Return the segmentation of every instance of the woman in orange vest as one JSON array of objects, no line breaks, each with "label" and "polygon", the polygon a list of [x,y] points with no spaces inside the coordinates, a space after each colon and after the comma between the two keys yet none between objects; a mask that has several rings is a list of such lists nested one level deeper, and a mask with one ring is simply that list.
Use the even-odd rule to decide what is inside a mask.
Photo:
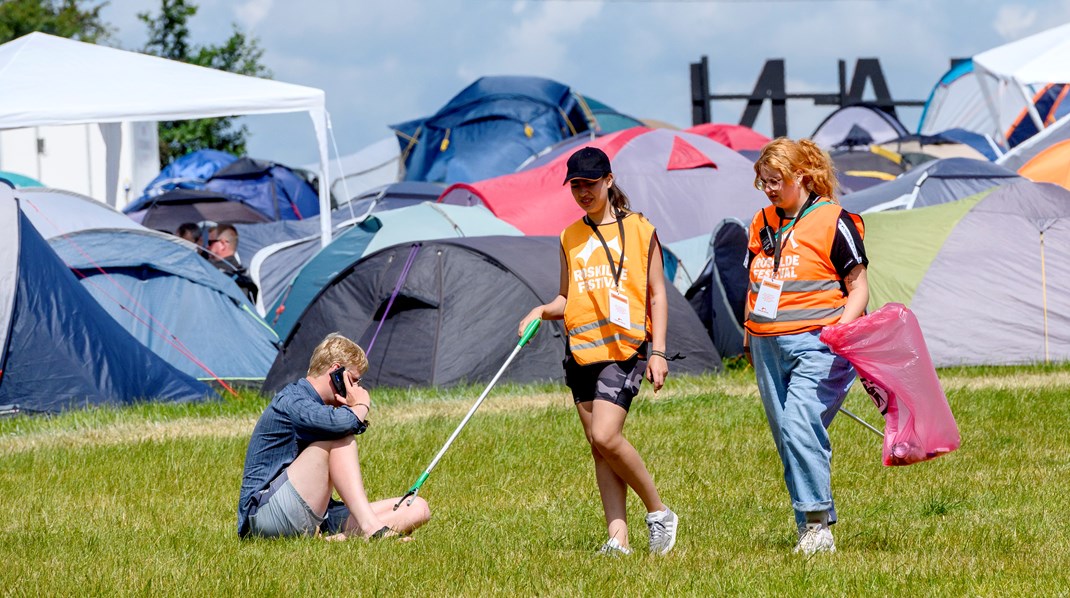
[{"label": "woman in orange vest", "polygon": [[584,147],[570,156],[565,180],[585,216],[562,231],[560,294],[551,302],[534,308],[520,323],[518,334],[534,319],[563,319],[568,335],[564,373],[594,458],[596,478],[606,519],[609,538],[598,551],[611,557],[630,553],[626,515],[627,488],[633,488],[646,507],[650,552],[665,555],[674,546],[679,519],[661,500],[651,476],[636,449],[621,435],[625,419],[644,375],[653,383],[655,392],[662,387],[669,368],[665,352],[668,311],[661,250],[654,227],[640,214],[629,211],[628,198],[615,182],[607,154],[596,148]]},{"label": "woman in orange vest", "polygon": [[750,226],[748,267],[750,275],[744,347],[755,373],[766,415],[784,470],[784,477],[795,514],[798,542],[795,553],[835,552],[834,540],[829,526],[837,520],[831,492],[831,447],[827,430],[856,376],[849,361],[832,353],[818,338],[822,326],[852,321],[863,314],[868,301],[867,260],[862,242],[864,229],[860,218],[843,210],[834,199],[835,178],[830,157],[811,141],[778,138],[765,146],[755,164],[755,185],[766,194],[771,204],[757,213]]}]

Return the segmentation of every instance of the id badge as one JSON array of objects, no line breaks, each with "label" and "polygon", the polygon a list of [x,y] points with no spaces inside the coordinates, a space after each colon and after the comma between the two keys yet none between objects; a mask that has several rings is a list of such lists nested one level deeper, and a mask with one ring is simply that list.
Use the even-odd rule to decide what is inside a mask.
[{"label": "id badge", "polygon": [[767,278],[762,281],[752,312],[770,319],[775,319],[777,314],[779,301],[784,281]]},{"label": "id badge", "polygon": [[630,313],[628,300],[628,296],[613,290],[609,290],[610,321],[625,329],[631,329]]}]

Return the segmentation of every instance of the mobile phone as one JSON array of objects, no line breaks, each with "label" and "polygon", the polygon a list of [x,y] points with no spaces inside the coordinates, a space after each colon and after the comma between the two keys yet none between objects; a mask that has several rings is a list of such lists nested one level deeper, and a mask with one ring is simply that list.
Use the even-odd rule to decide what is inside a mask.
[{"label": "mobile phone", "polygon": [[347,397],[347,392],[344,377],[345,367],[340,365],[340,367],[330,372],[331,383],[336,393],[343,397]]}]

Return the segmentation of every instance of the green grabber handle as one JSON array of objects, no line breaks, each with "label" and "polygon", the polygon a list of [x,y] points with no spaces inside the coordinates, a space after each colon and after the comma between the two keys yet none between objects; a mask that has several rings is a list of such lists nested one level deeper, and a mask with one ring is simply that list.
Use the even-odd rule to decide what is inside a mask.
[{"label": "green grabber handle", "polygon": [[394,506],[393,510],[397,510],[408,497],[408,504],[411,505],[423,484],[427,479],[433,469],[457,436],[483,401],[498,379],[512,360],[524,345],[526,345],[539,329],[542,319],[534,319],[525,329],[523,334],[509,357],[502,366],[478,399],[427,468],[416,481]]},{"label": "green grabber handle", "polygon": [[529,323],[529,324],[526,328],[521,338],[518,342],[518,347],[522,347],[527,344],[530,340],[538,331],[542,320],[538,318]]}]

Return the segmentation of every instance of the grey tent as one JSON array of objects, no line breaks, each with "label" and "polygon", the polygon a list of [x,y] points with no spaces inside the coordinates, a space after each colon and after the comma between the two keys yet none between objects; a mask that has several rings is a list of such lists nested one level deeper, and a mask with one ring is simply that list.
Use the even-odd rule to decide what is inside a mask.
[{"label": "grey tent", "polygon": [[1023,180],[1017,173],[987,161],[964,158],[948,158],[925,163],[894,179],[844,196],[839,202],[846,209],[855,213],[860,213],[921,207],[954,201],[1006,183]]},{"label": "grey tent", "polygon": [[[559,239],[552,237],[489,236],[396,244],[341,268],[304,311],[288,335],[263,387],[269,393],[304,375],[313,348],[327,334],[336,330],[360,343],[369,353],[370,368],[364,379],[372,386],[414,386],[488,382],[516,345],[518,322],[532,307],[551,300],[559,292]],[[669,300],[668,354],[680,353],[686,358],[673,362],[673,371],[695,373],[721,370],[721,360],[697,316],[675,288],[666,284]],[[563,379],[564,333],[561,321],[549,321],[501,377],[503,381],[524,382]]]}]

